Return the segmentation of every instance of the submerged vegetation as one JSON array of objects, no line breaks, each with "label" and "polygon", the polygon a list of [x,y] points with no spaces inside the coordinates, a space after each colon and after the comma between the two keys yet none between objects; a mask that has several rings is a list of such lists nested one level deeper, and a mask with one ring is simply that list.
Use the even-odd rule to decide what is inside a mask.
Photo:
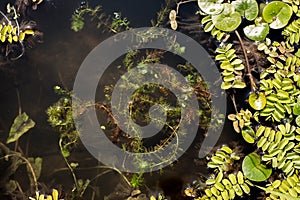
[{"label": "submerged vegetation", "polygon": [[[170,162],[183,150],[178,147],[182,139],[190,136],[186,130],[179,133],[178,128],[181,118],[187,119],[189,125],[193,123],[193,110],[187,110],[182,117],[180,101],[167,87],[155,84],[146,84],[141,87],[138,83],[131,82],[130,75],[143,82],[144,74],[153,74],[158,77],[169,77],[164,80],[176,86],[176,90],[185,90],[168,69],[162,67],[160,74],[155,74],[150,64],[168,63],[168,57],[176,55],[159,49],[130,50],[116,62],[112,73],[106,72],[107,77],[114,76],[98,88],[103,97],[98,98],[94,104],[78,99],[73,93],[59,86],[53,87],[60,99],[47,108],[46,112],[50,126],[58,133],[58,148],[66,167],[56,171],[67,171],[74,183],[65,190],[59,190],[59,183],[50,189],[39,180],[43,167],[43,157],[29,157],[22,150],[18,140],[35,126],[35,122],[20,108],[19,114],[15,119],[7,136],[6,142],[0,142],[0,166],[3,172],[0,183],[0,197],[5,199],[56,200],[99,199],[101,185],[100,178],[109,173],[119,174],[120,180],[112,192],[105,199],[147,200],[186,199],[202,200],[211,199],[225,200],[245,198],[252,199],[300,199],[300,193],[300,59],[300,18],[299,1],[285,0],[281,1],[261,2],[254,0],[236,0],[232,1],[214,0],[198,0],[176,1],[166,0],[156,19],[151,21],[153,27],[167,27],[193,36],[198,42],[207,46],[220,72],[221,89],[230,97],[233,109],[226,117],[211,105],[212,94],[216,97],[221,94],[210,93],[211,86],[204,81],[191,64],[177,56],[172,65],[175,70],[183,74],[192,90],[185,93],[184,99],[192,98],[189,92],[195,93],[199,106],[196,117],[200,119],[197,139],[201,141],[207,136],[206,132],[209,126],[216,131],[222,131],[220,127],[226,119],[232,127],[226,134],[231,138],[238,138],[242,140],[220,145],[207,155],[206,159],[192,158],[198,163],[207,168],[209,175],[192,174],[195,180],[172,194],[167,191],[155,192],[147,185],[147,175],[144,169],[152,164],[139,155],[159,150],[171,144],[172,151],[165,157],[156,158],[162,163],[175,164]],[[80,120],[84,112],[88,112],[94,107],[99,115],[100,127],[108,139],[122,150],[135,153],[135,163],[141,172],[134,174],[126,173],[99,163],[85,163],[74,156],[82,145],[80,141],[80,130],[76,129],[74,120]],[[20,59],[26,49],[41,39],[42,33],[38,31],[36,22],[27,20],[29,11],[37,9],[42,0],[18,0],[13,4],[7,4],[5,12],[0,11],[0,50],[3,61]],[[131,126],[132,136],[117,126],[118,118],[113,115],[112,94],[117,80],[122,77],[122,88],[135,87],[129,106],[131,120],[142,126],[151,123],[151,112],[160,113],[166,111],[166,122],[158,120],[154,122],[157,127],[163,127],[157,136],[141,139],[141,133]],[[110,15],[104,13],[100,5],[90,6],[88,2],[82,2],[71,16],[71,28],[75,33],[83,30],[88,20],[103,32],[114,34],[134,28],[128,19],[116,11]],[[140,45],[166,35],[164,31],[151,30],[147,32],[139,31],[138,40]],[[169,37],[167,43],[169,48],[181,56],[189,47],[184,46],[174,37]],[[191,4],[197,8],[194,15],[185,21],[184,16],[180,16],[184,4]],[[19,170],[28,175],[28,185],[24,184],[15,173]],[[96,169],[96,175],[91,177],[82,176],[78,171]],[[177,139],[178,143],[170,144],[172,139]],[[137,69],[138,74],[131,74],[133,69]],[[127,110],[118,117],[129,114]],[[199,39],[198,35],[205,36],[204,40]],[[118,107],[123,106],[120,100]],[[130,76],[122,76],[126,72]],[[156,103],[162,106],[155,107]]]}]

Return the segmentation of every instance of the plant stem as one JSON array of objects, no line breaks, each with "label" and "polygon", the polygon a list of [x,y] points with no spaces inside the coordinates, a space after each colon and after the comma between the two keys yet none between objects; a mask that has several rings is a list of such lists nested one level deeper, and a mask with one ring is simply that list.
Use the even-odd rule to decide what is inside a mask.
[{"label": "plant stem", "polygon": [[[4,156],[4,158],[13,157],[14,157],[14,156],[19,158],[23,160],[27,165],[32,175],[35,187],[35,190],[38,191],[38,185],[36,176],[33,168],[31,164],[28,159],[21,155],[19,152],[11,151],[7,146],[0,142],[0,148],[4,150],[5,151],[7,155]],[[14,152],[12,153],[10,155],[10,152]],[[1,157],[0,159],[2,159]]]},{"label": "plant stem", "polygon": [[8,24],[11,24],[11,22],[5,14],[1,11],[0,10],[0,14],[7,20]]},{"label": "plant stem", "polygon": [[[76,176],[73,169],[64,155],[62,153],[63,159],[64,157],[65,162],[67,165],[72,175],[76,189],[79,191],[79,187]],[[62,141],[61,137],[59,141],[59,145],[61,152],[63,152]]]},{"label": "plant stem", "polygon": [[246,49],[243,42],[241,37],[239,33],[237,33],[239,32],[235,30],[235,32],[236,36],[237,36],[242,48],[246,63],[247,69],[247,76],[249,77],[250,81],[251,88],[251,92],[255,92],[256,90],[256,85],[254,81],[253,76],[252,77],[249,61],[247,55]]},{"label": "plant stem", "polygon": [[236,103],[234,94],[233,94],[229,96],[231,97],[234,107],[235,111],[237,114],[238,112],[238,111]]},{"label": "plant stem", "polygon": [[184,4],[192,2],[196,2],[198,0],[185,0],[187,1],[182,1],[178,3],[177,4],[176,12],[178,15],[179,11],[179,8],[181,4]]}]

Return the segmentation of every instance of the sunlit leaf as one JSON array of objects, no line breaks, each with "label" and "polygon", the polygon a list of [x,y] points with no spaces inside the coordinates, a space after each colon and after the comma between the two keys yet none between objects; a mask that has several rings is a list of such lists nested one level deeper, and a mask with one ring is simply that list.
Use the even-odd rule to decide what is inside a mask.
[{"label": "sunlit leaf", "polygon": [[265,39],[269,32],[269,25],[266,23],[261,23],[263,24],[252,25],[246,26],[243,30],[246,36],[247,37],[252,40],[257,41],[261,41]]},{"label": "sunlit leaf", "polygon": [[221,88],[225,90],[228,89],[230,89],[232,86],[233,85],[229,82],[224,82],[221,84]]},{"label": "sunlit leaf", "polygon": [[265,22],[270,23],[270,28],[274,29],[278,29],[282,28],[287,25],[293,13],[292,8],[292,7],[285,3],[281,1],[273,1],[269,3],[264,7],[262,15]]},{"label": "sunlit leaf", "polygon": [[235,81],[233,84],[233,88],[241,89],[246,87],[246,84],[244,82],[240,81]]},{"label": "sunlit leaf", "polygon": [[298,127],[299,126],[300,128],[300,115],[296,117],[295,121]]},{"label": "sunlit leaf", "polygon": [[299,102],[296,104],[295,105],[293,108],[293,114],[296,115],[300,115],[300,102]]},{"label": "sunlit leaf", "polygon": [[258,10],[258,5],[256,0],[237,0],[232,2],[232,3],[235,7],[235,10],[238,12],[248,20],[251,21],[255,19],[257,17],[259,9]]},{"label": "sunlit leaf", "polygon": [[256,110],[262,110],[266,105],[267,101],[264,93],[262,92],[261,92],[258,94],[253,93],[249,95],[249,102],[250,106]]},{"label": "sunlit leaf", "polygon": [[254,181],[259,182],[267,180],[270,176],[272,172],[272,169],[265,168],[267,167],[261,163],[260,157],[254,152],[252,153],[251,153],[244,158],[242,165],[242,170],[245,176],[250,180]]},{"label": "sunlit leaf", "polygon": [[223,12],[217,15],[213,15],[212,18],[212,20],[216,28],[220,29],[222,31],[230,32],[236,30],[241,23],[241,16],[239,12],[234,11],[234,9],[233,5],[226,3],[225,2]]},{"label": "sunlit leaf", "polygon": [[245,141],[249,143],[254,143],[255,141],[255,133],[253,129],[249,126],[244,126],[242,130],[242,135]]},{"label": "sunlit leaf", "polygon": [[29,118],[27,114],[25,112],[15,118],[14,122],[10,129],[9,135],[6,143],[9,143],[17,141],[20,137],[30,129],[34,127],[35,126],[35,122]]},{"label": "sunlit leaf", "polygon": [[222,3],[224,1],[222,0],[198,0],[198,5],[199,7],[204,13],[212,15],[218,14],[222,12],[224,7]]},{"label": "sunlit leaf", "polygon": [[265,191],[267,193],[271,193],[269,194],[275,195],[280,197],[280,199],[296,200],[300,200],[299,199],[298,197],[294,197],[289,194],[284,193],[273,190],[275,189],[266,188],[258,186],[255,187],[261,188],[260,189]]}]

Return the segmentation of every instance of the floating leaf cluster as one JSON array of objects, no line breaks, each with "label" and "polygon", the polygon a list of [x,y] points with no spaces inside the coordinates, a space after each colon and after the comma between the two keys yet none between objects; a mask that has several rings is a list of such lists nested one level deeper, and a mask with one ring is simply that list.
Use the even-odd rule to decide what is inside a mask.
[{"label": "floating leaf cluster", "polygon": [[201,23],[204,27],[204,31],[206,32],[210,32],[212,36],[216,38],[218,40],[222,40],[222,37],[225,41],[229,36],[229,34],[225,33],[226,32],[220,30],[216,28],[212,21],[212,19],[211,15],[206,15],[208,16],[203,17],[201,21]]},{"label": "floating leaf cluster", "polygon": [[[283,180],[276,180],[271,183],[266,186],[268,186],[267,189],[274,192],[286,194],[291,196],[289,199],[300,197],[300,183],[299,176],[296,174],[292,174],[294,175],[290,176]],[[272,195],[272,193],[265,199],[268,200],[275,200],[281,198],[279,199],[283,199],[279,196],[273,193]]]},{"label": "floating leaf cluster", "polygon": [[235,153],[234,153],[232,149],[227,146],[223,146],[222,148],[216,151],[215,155],[209,158],[208,157],[209,161],[207,164],[208,168],[218,169],[220,171],[228,171],[232,170],[232,168],[235,160],[236,161],[240,159],[240,157]]},{"label": "floating leaf cluster", "polygon": [[219,172],[216,177],[215,179],[207,179],[206,184],[210,187],[205,190],[205,195],[197,199],[202,200],[215,199],[226,200],[233,199],[237,196],[242,196],[245,194],[249,194],[250,192],[250,187],[248,186],[252,186],[252,183],[248,180],[245,177],[241,171],[238,171],[237,174],[230,173],[225,179],[223,172]]},{"label": "floating leaf cluster", "polygon": [[216,49],[217,56],[216,54],[215,60],[220,61],[220,67],[222,70],[223,82],[221,86],[222,89],[239,88],[245,88],[246,86],[242,76],[243,76],[243,71],[245,67],[242,60],[238,58],[236,54],[235,53],[235,49],[231,48],[234,46],[230,43],[227,45],[225,45],[220,48]]},{"label": "floating leaf cluster", "polygon": [[258,49],[268,54],[267,60],[271,63],[269,67],[265,68],[260,75],[260,93],[262,96],[262,98],[266,97],[266,106],[259,110],[260,109],[253,108],[258,111],[254,115],[258,116],[265,117],[266,120],[279,122],[285,118],[292,117],[292,111],[293,107],[297,101],[298,97],[300,93],[299,87],[300,75],[298,71],[298,67],[300,63],[300,58],[295,54],[293,55],[294,48],[283,42],[282,43],[274,42],[270,45],[270,41],[266,41],[266,43],[263,43],[258,46]]},{"label": "floating leaf cluster", "polygon": [[292,175],[296,169],[300,169],[300,143],[299,145],[300,137],[300,128],[297,128],[289,123],[284,124],[286,125],[281,124],[277,126],[278,132],[270,128],[271,127],[260,126],[256,132],[257,140],[257,147],[262,149],[266,153],[262,157],[262,161],[269,162],[275,170],[276,168],[280,169],[288,176]]},{"label": "floating leaf cluster", "polygon": [[205,184],[204,195],[195,199],[200,200],[215,199],[226,200],[233,199],[238,196],[242,196],[250,193],[250,187],[253,184],[244,176],[243,172],[239,171],[235,172],[234,166],[235,162],[240,160],[240,158],[229,146],[224,146],[220,148],[222,149],[217,150],[214,155],[212,155],[207,164],[207,167],[210,168],[215,169],[215,174],[212,174],[210,178],[206,180]]},{"label": "floating leaf cluster", "polygon": [[295,20],[289,24],[289,25],[285,27],[282,33],[284,35],[287,42],[292,45],[296,43],[299,43],[300,35],[300,20],[298,19],[296,20]]},{"label": "floating leaf cluster", "polygon": [[209,32],[219,40],[226,34],[223,32],[229,33],[237,30],[242,23],[242,18],[244,18],[248,21],[254,24],[249,24],[243,28],[246,37],[252,40],[257,41],[263,41],[266,37],[271,29],[279,29],[283,28],[287,25],[293,14],[299,15],[298,6],[299,8],[299,2],[296,0],[286,0],[286,2],[280,1],[274,1],[267,4],[262,4],[261,11],[256,0],[237,0],[230,2],[232,3],[223,2],[223,0],[198,0],[198,5],[200,9],[200,14],[205,15],[200,23],[204,26],[204,32]]}]

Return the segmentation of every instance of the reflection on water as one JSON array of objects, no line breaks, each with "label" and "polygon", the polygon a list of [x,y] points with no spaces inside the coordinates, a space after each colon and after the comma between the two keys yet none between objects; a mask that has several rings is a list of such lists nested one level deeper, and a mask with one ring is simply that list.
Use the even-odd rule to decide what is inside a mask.
[{"label": "reflection on water", "polygon": [[[71,90],[78,68],[86,56],[96,45],[109,36],[96,29],[93,23],[87,23],[83,31],[76,33],[72,32],[70,28],[70,18],[73,11],[80,5],[80,0],[46,0],[44,4],[36,11],[32,13],[31,17],[37,21],[39,29],[44,32],[44,42],[31,49],[27,50],[26,55],[19,60],[5,67],[0,75],[0,91],[1,95],[0,102],[0,134],[1,140],[5,140],[11,124],[18,112],[18,107],[17,90],[19,90],[22,110],[26,112],[36,123],[36,127],[20,141],[22,147],[27,148],[30,156],[41,156],[44,160],[43,170],[41,180],[43,182],[49,183],[49,187],[61,184],[70,189],[72,186],[72,180],[68,171],[61,171],[53,173],[56,169],[65,168],[65,164],[62,158],[59,154],[58,141],[58,137],[48,124],[45,111],[48,106],[57,101],[58,97],[53,91],[53,86],[57,85],[61,85],[67,89]],[[93,1],[89,4],[99,4],[103,5],[103,10],[108,13],[119,11],[129,20],[134,27],[150,26],[150,19],[155,17],[155,13],[160,9],[160,3],[158,2],[135,0],[116,0],[112,1],[107,0],[103,1]],[[163,188],[168,186],[165,180],[176,180],[185,184],[194,178],[194,172],[205,173],[205,167],[197,166],[193,162],[195,157],[198,153],[196,147],[191,147],[190,153],[183,156],[181,160],[172,167],[167,168],[161,176],[157,173],[155,173],[147,179],[147,184],[152,191],[160,186]],[[102,191],[100,196],[107,194],[112,191],[115,185],[120,177],[115,173],[109,173],[101,178],[98,183]],[[80,161],[81,167],[95,166],[97,163],[81,145],[73,154],[71,159]],[[92,178],[97,174],[97,170],[84,170],[79,173],[79,178]],[[102,180],[105,184],[101,185]]]}]

